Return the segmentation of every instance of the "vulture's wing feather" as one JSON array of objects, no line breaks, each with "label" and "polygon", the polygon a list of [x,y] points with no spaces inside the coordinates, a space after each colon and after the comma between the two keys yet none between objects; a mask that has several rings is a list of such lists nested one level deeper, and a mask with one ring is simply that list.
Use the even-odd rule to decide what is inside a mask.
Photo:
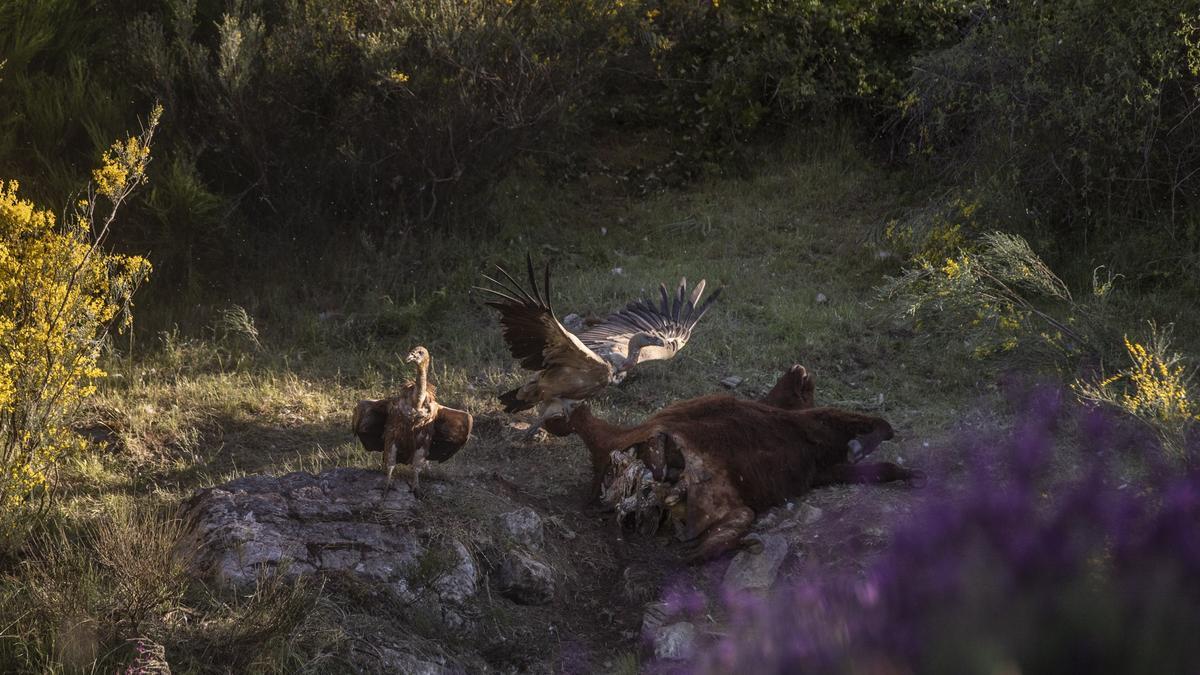
[{"label": "vulture's wing feather", "polygon": [[591,350],[602,355],[615,353],[624,357],[628,355],[628,345],[631,338],[642,331],[664,339],[665,347],[646,347],[639,353],[638,362],[673,358],[688,342],[697,324],[721,293],[722,289],[718,289],[701,302],[706,283],[702,279],[688,296],[686,279],[681,279],[676,292],[671,295],[664,284],[659,285],[659,304],[643,299],[629,303],[625,308],[611,314],[602,322],[579,333],[579,339]]},{"label": "vulture's wing feather", "polygon": [[387,416],[387,402],[385,398],[380,400],[363,400],[358,402],[353,413],[352,425],[353,431],[365,448],[369,451],[383,452],[383,434]]},{"label": "vulture's wing feather", "polygon": [[545,294],[538,286],[531,259],[527,255],[528,291],[503,269],[497,268],[504,281],[484,275],[497,288],[477,287],[494,297],[484,303],[498,310],[503,334],[512,354],[525,369],[537,371],[553,366],[562,365],[585,369],[607,369],[608,365],[555,318],[550,302],[549,290],[550,278],[548,264],[544,278]]},{"label": "vulture's wing feather", "polygon": [[443,462],[451,457],[466,444],[469,438],[473,424],[473,417],[467,412],[441,405],[434,423],[433,437],[428,457],[432,461]]}]

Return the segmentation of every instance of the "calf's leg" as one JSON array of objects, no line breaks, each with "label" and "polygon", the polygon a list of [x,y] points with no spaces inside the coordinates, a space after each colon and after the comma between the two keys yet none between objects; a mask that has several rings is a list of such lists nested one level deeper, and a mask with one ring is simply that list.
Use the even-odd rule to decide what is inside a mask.
[{"label": "calf's leg", "polygon": [[886,462],[878,463],[843,463],[820,469],[814,480],[814,486],[838,484],[870,484],[904,481],[923,486],[926,474],[918,470],[910,469]]}]

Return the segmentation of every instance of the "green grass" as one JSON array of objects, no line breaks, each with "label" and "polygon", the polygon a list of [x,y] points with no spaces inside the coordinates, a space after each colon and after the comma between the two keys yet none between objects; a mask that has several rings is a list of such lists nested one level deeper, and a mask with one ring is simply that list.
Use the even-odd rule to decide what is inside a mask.
[{"label": "green grass", "polygon": [[[350,411],[357,399],[384,396],[410,374],[401,357],[416,343],[430,347],[439,401],[472,411],[477,420],[475,439],[455,459],[432,472],[457,487],[446,497],[431,496],[446,536],[469,542],[484,562],[495,555],[486,525],[508,502],[480,485],[493,473],[519,486],[523,499],[558,509],[556,517],[581,534],[548,545],[572,606],[535,611],[490,598],[483,622],[497,639],[535,643],[546,620],[570,623],[579,606],[605,611],[604,573],[618,574],[595,533],[574,514],[587,478],[587,459],[577,439],[518,444],[494,394],[523,380],[500,338],[495,317],[472,288],[495,263],[519,272],[526,252],[553,265],[555,311],[602,314],[681,276],[726,289],[684,351],[673,362],[648,365],[636,378],[593,402],[599,414],[621,421],[638,420],[671,401],[717,391],[721,377],[740,375],[745,396],[763,393],[787,366],[802,362],[816,377],[818,402],[873,411],[890,419],[900,435],[884,454],[921,458],[931,440],[949,437],[963,421],[1001,413],[995,375],[1005,363],[970,361],[960,346],[915,340],[875,298],[882,276],[899,272],[896,259],[877,256],[880,225],[900,204],[901,185],[854,150],[839,133],[767,150],[753,176],[709,179],[690,188],[639,195],[602,175],[565,184],[519,175],[498,187],[486,223],[464,224],[472,239],[413,235],[382,251],[354,241],[331,249],[298,270],[267,270],[239,296],[203,309],[154,304],[141,309],[156,324],[189,323],[193,329],[139,336],[131,354],[113,355],[106,380],[78,423],[103,441],[66,465],[61,493],[44,529],[58,537],[52,547],[35,537],[0,580],[0,670],[118,669],[130,661],[129,637],[152,633],[178,673],[218,669],[276,671],[333,669],[348,637],[337,626],[372,621],[344,585],[337,593],[270,580],[249,598],[226,596],[174,577],[138,579],[132,563],[104,557],[105,546],[161,553],[171,534],[170,510],[194,490],[249,473],[376,465],[349,434]],[[120,627],[82,642],[104,648],[78,655],[66,647],[74,631],[33,610],[41,590],[66,580],[60,603],[74,603],[83,626],[106,621],[115,611],[100,601],[121,580],[171,588],[171,593],[143,611],[142,633]],[[609,669],[634,673],[637,660],[628,641]],[[557,658],[553,645],[521,655],[544,668]],[[223,660],[215,655],[231,642],[258,660]],[[412,638],[431,654],[443,649],[414,627]],[[112,533],[107,543],[87,534],[99,526]],[[131,512],[143,519],[144,527],[128,527]],[[615,636],[630,617],[613,620]]]}]

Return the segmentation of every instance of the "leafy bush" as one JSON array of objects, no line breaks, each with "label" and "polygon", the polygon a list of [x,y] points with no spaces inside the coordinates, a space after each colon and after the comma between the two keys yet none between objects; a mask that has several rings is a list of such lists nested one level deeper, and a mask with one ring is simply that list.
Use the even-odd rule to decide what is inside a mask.
[{"label": "leafy bush", "polygon": [[156,108],[142,134],[117,143],[104,153],[102,166],[94,172],[93,188],[61,224],[52,214],[19,197],[17,182],[0,183],[0,529],[8,533],[29,523],[23,517],[48,493],[55,464],[83,442],[68,428],[69,414],[93,391],[92,380],[103,374],[97,364],[100,349],[113,321],[129,325],[132,293],[149,273],[149,264],[141,257],[117,255],[102,248],[121,205],[144,180],[150,145],[161,111]]},{"label": "leafy bush", "polygon": [[1131,489],[1113,460],[1133,449],[1149,451],[1101,413],[1077,416],[1084,471],[1062,471],[1061,429],[1072,420],[1062,405],[1062,392],[1045,390],[1033,393],[1010,433],[984,433],[962,441],[959,454],[970,476],[955,488],[935,489],[894,531],[891,545],[869,565],[865,576],[813,571],[771,596],[730,597],[730,631],[700,659],[699,672],[911,672],[934,673],[1054,672],[1185,672],[1194,666],[1200,647],[1192,637],[1200,624],[1200,473],[1153,472],[1142,487]]},{"label": "leafy bush", "polygon": [[159,632],[165,616],[180,607],[188,584],[186,553],[180,547],[184,531],[183,523],[146,509],[122,509],[110,512],[72,532],[57,524],[30,538],[29,554],[9,576],[0,578],[0,591],[9,595],[0,610],[0,625],[8,626],[0,637],[0,666],[7,672],[86,670],[106,664],[110,673],[135,650],[129,639]]},{"label": "leafy bush", "polygon": [[892,107],[901,97],[912,56],[955,40],[958,27],[971,3],[961,0],[918,2],[871,0],[828,2],[766,2],[759,0],[727,0],[700,3],[680,0],[643,3],[645,12],[642,24],[655,78],[664,86],[656,106],[662,120],[679,124],[685,140],[711,151],[730,151],[730,144],[774,124],[820,118],[851,102],[873,112]]},{"label": "leafy bush", "polygon": [[[218,194],[232,200],[245,216],[287,221],[291,230],[318,236],[339,232],[346,219],[381,225],[403,232],[453,212],[462,196],[485,187],[511,165],[512,157],[564,122],[605,62],[610,11],[618,2],[495,1],[370,3],[356,0],[232,2],[222,14],[188,0],[172,0],[159,10],[142,15],[132,24],[134,80],[147,95],[161,98],[173,115],[172,154],[180,163],[171,191],[162,193],[163,203],[183,206]],[[213,233],[205,227],[161,242],[180,258],[194,255]],[[197,189],[187,175],[199,176],[202,186]],[[236,242],[248,232],[227,232]]]},{"label": "leafy bush", "polygon": [[974,245],[966,245],[939,262],[927,251],[918,254],[910,267],[897,277],[890,278],[880,290],[882,295],[895,303],[900,314],[913,319],[934,334],[963,341],[977,357],[1015,348],[1022,337],[1037,336],[1072,353],[1095,349],[1093,335],[1069,324],[1093,314],[1075,301],[1066,285],[1033,251],[1023,237],[999,232],[984,234]]},{"label": "leafy bush", "polygon": [[[1115,3],[1093,0],[1032,3],[997,0],[980,4],[969,33],[959,43],[917,58],[903,112],[912,152],[933,157],[954,183],[977,189],[1000,219],[1053,236],[1077,259],[1079,250],[1116,238],[1121,259],[1143,274],[1159,273],[1200,250],[1200,44],[1200,15],[1170,0]],[[1145,254],[1137,246],[1152,243]]]},{"label": "leafy bush", "polygon": [[125,87],[102,66],[120,33],[120,11],[95,11],[96,0],[12,0],[0,4],[0,155],[7,172],[24,177],[35,191],[30,195],[37,201],[56,200],[77,189],[96,153],[124,128],[133,111],[123,106]]}]

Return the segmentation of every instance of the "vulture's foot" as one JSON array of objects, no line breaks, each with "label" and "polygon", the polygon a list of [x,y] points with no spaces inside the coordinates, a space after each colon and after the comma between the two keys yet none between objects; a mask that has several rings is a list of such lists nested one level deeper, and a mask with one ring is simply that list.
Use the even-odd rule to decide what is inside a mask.
[{"label": "vulture's foot", "polygon": [[420,498],[423,494],[423,490],[420,486],[420,475],[421,467],[415,463],[411,468],[411,475],[409,481],[409,486],[411,491],[414,496]]},{"label": "vulture's foot", "polygon": [[521,436],[521,440],[528,443],[536,440],[538,433],[542,430],[543,420],[539,419],[536,423],[532,424]]}]

